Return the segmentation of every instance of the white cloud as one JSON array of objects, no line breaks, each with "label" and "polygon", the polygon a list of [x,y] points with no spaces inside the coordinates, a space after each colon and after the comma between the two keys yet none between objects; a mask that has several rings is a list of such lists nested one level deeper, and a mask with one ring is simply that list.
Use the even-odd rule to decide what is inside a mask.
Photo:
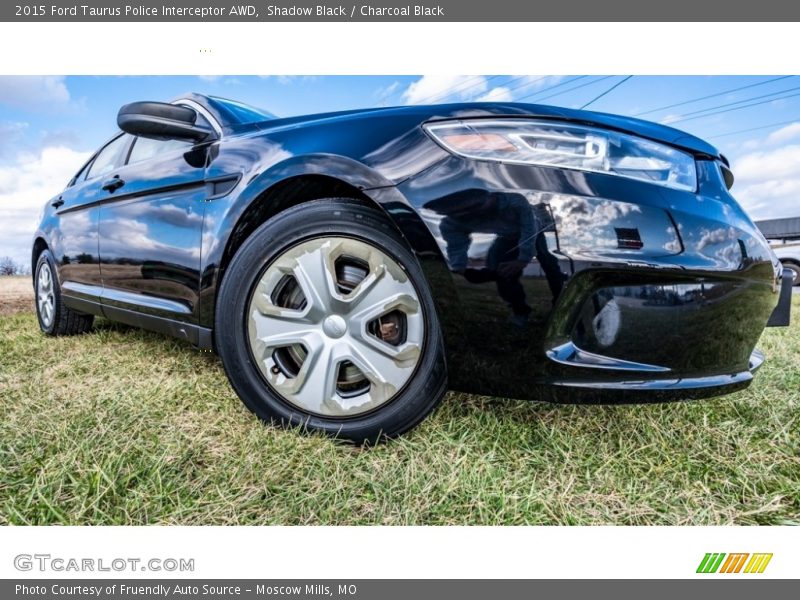
[{"label": "white cloud", "polygon": [[403,101],[408,104],[425,104],[459,100],[466,101],[490,101],[503,102],[512,101],[516,98],[522,98],[522,101],[536,102],[535,98],[527,99],[526,96],[557,84],[564,78],[560,76],[546,76],[526,75],[507,78],[503,85],[491,88],[489,84],[496,77],[488,78],[481,76],[425,76],[408,86],[403,95]]},{"label": "white cloud", "polygon": [[403,101],[408,104],[422,104],[443,102],[448,99],[471,99],[485,92],[488,87],[486,78],[482,76],[444,75],[426,75],[409,85],[403,94]]},{"label": "white cloud", "polygon": [[13,152],[22,140],[24,132],[28,129],[28,123],[22,122],[0,122],[0,158]]},{"label": "white cloud", "polygon": [[399,81],[395,81],[387,86],[379,88],[375,93],[378,105],[385,106],[390,98],[398,91],[401,85]]},{"label": "white cloud", "polygon": [[42,131],[41,147],[73,147],[79,145],[81,141],[81,137],[78,132],[70,129],[58,129],[60,130],[46,131]]},{"label": "white cloud", "polygon": [[765,137],[749,139],[741,142],[727,144],[728,148],[726,154],[733,154],[733,149],[739,152],[749,152],[755,150],[764,150],[771,147],[782,145],[795,140],[800,139],[800,121],[798,121],[777,129]]},{"label": "white cloud", "polygon": [[24,153],[19,155],[15,163],[0,167],[0,256],[7,255],[24,264],[29,262],[32,237],[35,230],[37,217],[45,203],[63,189],[72,176],[89,157],[90,152],[79,152],[64,146],[46,147],[37,154]]},{"label": "white cloud", "polygon": [[71,98],[64,76],[0,76],[0,103],[23,108],[40,108],[44,106],[51,107],[62,107],[70,104]]},{"label": "white cloud", "polygon": [[795,122],[770,133],[766,140],[768,144],[775,144],[784,143],[800,138],[800,122]]},{"label": "white cloud", "polygon": [[317,80],[319,76],[313,75],[280,75],[276,76],[260,76],[265,79],[270,79],[274,77],[280,85],[291,85],[298,82],[301,83],[313,82]]},{"label": "white cloud", "polygon": [[488,91],[488,92],[477,98],[477,101],[496,102],[508,102],[512,100],[511,92],[507,87],[499,86]]},{"label": "white cloud", "polygon": [[771,150],[752,152],[741,157],[736,161],[734,173],[741,180],[756,182],[772,180],[778,178],[789,177],[798,173],[800,169],[800,145],[796,144],[781,147]]},{"label": "white cloud", "polygon": [[235,77],[216,75],[199,75],[198,78],[203,82],[209,84],[236,85],[241,85],[242,81]]},{"label": "white cloud", "polygon": [[[515,78],[506,83],[514,82],[513,93],[518,99],[533,94],[540,90],[544,91],[544,88],[549,88],[561,83],[564,78],[563,76],[540,76],[530,75],[524,77],[519,81]],[[537,98],[523,98],[523,101],[537,103]]]},{"label": "white cloud", "polygon": [[[800,144],[791,144],[785,146],[757,151],[746,154],[733,161],[732,168],[736,178],[733,193],[754,219],[781,217],[800,216]],[[768,147],[771,135],[761,144],[762,148]]]}]

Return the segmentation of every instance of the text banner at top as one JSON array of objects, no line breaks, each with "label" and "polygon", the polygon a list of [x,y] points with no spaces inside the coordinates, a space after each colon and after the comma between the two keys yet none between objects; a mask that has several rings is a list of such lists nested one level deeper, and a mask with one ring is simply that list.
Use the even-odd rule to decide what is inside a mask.
[{"label": "text banner at top", "polygon": [[[757,3],[733,3],[720,0],[672,0],[668,2],[643,2],[639,0],[575,0],[568,2],[509,0],[439,0],[435,2],[420,1],[416,3],[393,0],[376,0],[370,3],[357,3],[297,0],[290,2],[243,2],[211,0],[142,0],[130,3],[116,1],[58,0],[41,3],[0,3],[0,20],[4,22],[111,22],[200,21],[223,22],[345,22],[349,21],[366,22],[396,21],[419,22],[718,22],[773,22],[800,21],[800,3],[783,0],[762,0]],[[602,46],[602,33],[594,39],[567,39],[564,44],[582,46],[587,50]],[[680,25],[676,25],[676,37],[672,40],[653,40],[655,44],[680,42]],[[699,52],[714,52],[713,48],[705,48],[702,40],[694,40]]]}]

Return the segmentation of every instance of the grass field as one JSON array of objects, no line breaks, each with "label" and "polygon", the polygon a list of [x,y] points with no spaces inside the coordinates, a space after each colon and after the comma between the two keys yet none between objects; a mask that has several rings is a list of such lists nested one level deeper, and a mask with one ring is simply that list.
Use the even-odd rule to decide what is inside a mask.
[{"label": "grass field", "polygon": [[[645,406],[556,406],[452,393],[422,426],[396,442],[365,450],[260,424],[241,404],[228,385],[218,360],[176,341],[98,320],[94,333],[82,337],[51,339],[39,334],[30,300],[1,296],[13,280],[0,278],[0,489],[0,524],[800,524],[800,325],[767,331],[759,344],[769,358],[753,385],[745,392],[706,401]],[[800,315],[800,296],[794,296],[794,312]]]}]

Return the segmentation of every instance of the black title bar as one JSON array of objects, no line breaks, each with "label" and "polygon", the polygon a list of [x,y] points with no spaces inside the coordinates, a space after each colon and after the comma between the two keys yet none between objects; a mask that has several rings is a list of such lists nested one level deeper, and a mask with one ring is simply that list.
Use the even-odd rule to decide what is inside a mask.
[{"label": "black title bar", "polygon": [[[379,0],[363,3],[296,0],[292,1],[238,2],[211,0],[143,0],[127,3],[109,1],[93,2],[86,0],[60,0],[53,2],[16,2],[0,4],[0,20],[7,22],[151,22],[160,21],[267,22],[271,21],[336,22],[356,21],[367,22],[395,21],[418,22],[631,22],[642,21],[695,22],[800,21],[800,3],[783,0],[762,0],[757,3],[736,3],[718,1],[674,0],[646,3],[641,0],[573,0],[569,2],[510,0],[448,0],[408,2],[393,0]],[[675,25],[675,40],[654,40],[654,43],[694,43],[700,52],[714,52],[713,48],[703,47],[703,40],[686,41],[680,37],[680,24]],[[588,52],[602,44],[602,35],[599,31],[597,38],[582,40]]]}]

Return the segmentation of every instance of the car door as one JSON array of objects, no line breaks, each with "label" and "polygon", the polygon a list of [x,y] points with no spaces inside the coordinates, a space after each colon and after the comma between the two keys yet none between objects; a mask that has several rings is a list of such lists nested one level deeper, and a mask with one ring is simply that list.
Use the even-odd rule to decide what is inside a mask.
[{"label": "car door", "polygon": [[[109,313],[115,309],[192,323],[198,319],[195,313],[200,280],[200,258],[204,203],[205,149],[187,142],[136,137],[123,164],[108,174],[109,183],[99,216],[99,249],[103,287],[104,312]],[[115,316],[121,318],[126,315],[117,312]]]},{"label": "car door", "polygon": [[132,137],[121,133],[103,146],[72,180],[64,191],[53,202],[58,217],[59,227],[52,240],[52,249],[59,266],[59,272],[62,290],[65,296],[99,302],[102,289],[99,255],[98,226],[100,208],[99,204],[108,194],[102,188],[104,176],[118,165]]}]

